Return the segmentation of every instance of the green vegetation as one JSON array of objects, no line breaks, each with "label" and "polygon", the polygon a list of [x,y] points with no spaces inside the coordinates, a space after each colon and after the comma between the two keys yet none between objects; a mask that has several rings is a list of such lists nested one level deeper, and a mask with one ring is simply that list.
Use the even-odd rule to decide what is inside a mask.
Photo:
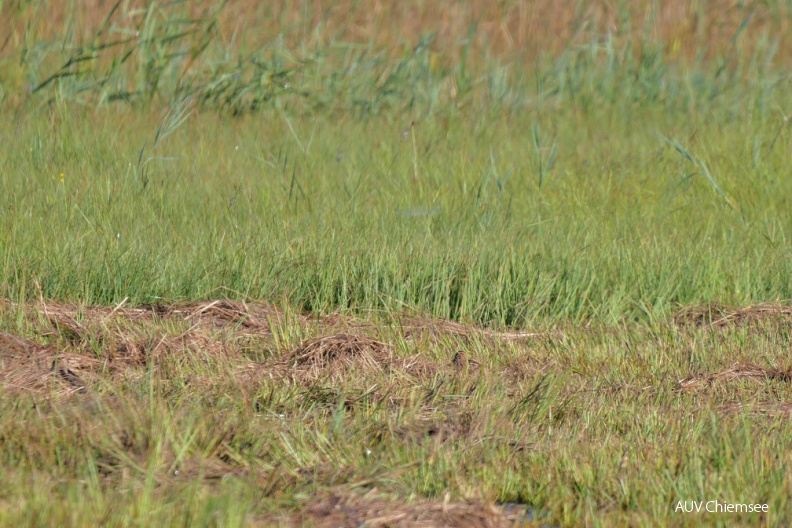
[{"label": "green vegetation", "polygon": [[[506,117],[426,117],[410,129],[410,119],[293,117],[275,111],[229,121],[208,114],[192,115],[169,136],[154,140],[159,124],[110,109],[89,121],[56,109],[51,117],[5,124],[2,141],[13,147],[3,155],[3,258],[0,273],[8,297],[38,297],[37,282],[46,298],[72,299],[97,304],[211,298],[223,287],[232,298],[281,299],[313,312],[353,309],[415,307],[441,317],[523,327],[548,321],[655,321],[682,305],[712,301],[737,304],[792,297],[788,237],[790,183],[784,176],[789,132],[778,116],[742,121],[706,123],[707,119],[657,116],[644,122],[606,115],[584,122],[570,114],[541,119]],[[679,153],[660,134],[680,141]],[[534,149],[534,132],[545,145]]]},{"label": "green vegetation", "polygon": [[[0,491],[0,523],[11,525],[338,525],[333,500],[345,501],[351,520],[388,519],[375,526],[407,524],[445,499],[465,518],[431,522],[473,527],[476,514],[513,522],[561,525],[789,524],[787,451],[790,383],[785,299],[792,298],[788,161],[792,141],[787,42],[780,38],[792,15],[782,1],[706,10],[699,2],[637,3],[613,9],[598,2],[527,2],[497,9],[482,1],[437,11],[421,2],[381,2],[382,6],[297,4],[130,2],[60,11],[58,3],[0,1],[0,305],[0,460],[8,470]],[[672,511],[678,500],[768,503],[770,513],[706,518]],[[301,358],[322,357],[310,373]],[[488,511],[492,503],[521,506]]]}]

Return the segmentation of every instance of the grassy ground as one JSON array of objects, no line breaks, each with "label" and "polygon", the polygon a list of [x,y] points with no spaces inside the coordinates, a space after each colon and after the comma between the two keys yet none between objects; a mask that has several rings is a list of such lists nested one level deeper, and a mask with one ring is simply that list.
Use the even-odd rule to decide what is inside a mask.
[{"label": "grassy ground", "polygon": [[[213,525],[426,526],[789,524],[788,418],[791,411],[788,309],[783,300],[792,298],[787,168],[790,149],[789,42],[781,38],[792,19],[785,4],[672,2],[613,5],[603,2],[467,2],[444,11],[424,2],[250,4],[239,0],[222,7],[209,3],[61,3],[0,1],[0,76],[0,264],[0,457],[6,470],[0,486],[0,525]],[[769,504],[763,514],[683,514],[674,511],[679,500]]]},{"label": "grassy ground", "polygon": [[[2,523],[10,525],[357,525],[367,519],[380,518],[371,525],[411,524],[422,517],[433,525],[483,526],[528,525],[694,525],[704,523],[781,525],[790,519],[788,461],[790,375],[784,355],[791,337],[781,308],[720,315],[709,312],[690,313],[668,327],[571,327],[536,333],[496,332],[416,316],[371,314],[364,318],[304,316],[268,305],[216,302],[142,308],[92,308],[52,303],[4,306],[0,345],[3,351],[3,457],[8,469],[3,484]],[[677,501],[700,499],[769,504],[768,514],[675,514]]]}]

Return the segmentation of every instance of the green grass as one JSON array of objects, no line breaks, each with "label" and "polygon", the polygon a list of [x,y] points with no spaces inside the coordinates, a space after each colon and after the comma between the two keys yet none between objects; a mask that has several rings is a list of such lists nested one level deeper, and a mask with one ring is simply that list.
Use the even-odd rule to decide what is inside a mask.
[{"label": "green grass", "polygon": [[[333,525],[310,509],[334,496],[349,500],[357,522],[381,500],[394,512],[418,503],[516,503],[531,509],[539,524],[569,526],[741,524],[774,526],[790,524],[788,327],[783,301],[792,299],[790,148],[788,75],[769,34],[752,33],[750,10],[718,55],[705,48],[683,63],[648,29],[625,36],[604,31],[530,63],[476,49],[474,26],[451,58],[438,59],[434,37],[382,49],[292,24],[263,44],[243,31],[230,37],[213,10],[194,15],[188,5],[148,3],[145,11],[112,13],[96,29],[76,31],[71,20],[47,34],[35,32],[42,5],[0,3],[0,15],[24,27],[0,59],[0,422],[0,525],[165,526]],[[341,333],[363,334],[379,340],[392,356],[383,369],[366,369],[360,357],[334,378],[307,379],[293,359],[305,339]],[[673,512],[677,501],[717,500],[769,504],[767,515],[684,515]],[[736,315],[731,325],[681,324],[678,315],[693,306],[739,307],[780,302],[771,315],[755,309]],[[201,306],[220,323],[213,325],[188,312],[143,316],[129,306]],[[444,322],[416,334],[408,325],[419,316],[468,324],[462,337]],[[243,301],[255,308],[226,311],[196,301]],[[491,335],[517,329],[536,334],[516,341]],[[252,324],[259,303],[282,307]],[[84,391],[66,394],[72,373],[86,382]],[[457,352],[473,360],[466,367],[453,364]],[[416,373],[402,363],[407,357],[426,370]]]},{"label": "green grass", "polygon": [[[170,135],[154,144],[158,121],[124,109],[100,110],[82,118],[66,106],[45,115],[34,114],[4,123],[0,135],[7,149],[2,158],[0,283],[7,297],[28,296],[79,300],[100,304],[216,297],[219,287],[234,298],[282,299],[313,312],[411,306],[441,317],[520,327],[551,321],[652,321],[666,316],[679,306],[710,301],[737,305],[792,297],[787,237],[789,181],[784,176],[789,140],[788,126],[777,116],[749,116],[733,121],[702,115],[683,116],[639,109],[627,115],[604,111],[581,116],[564,108],[550,115],[483,115],[425,116],[410,130],[412,115],[394,114],[365,120],[319,115],[300,118],[272,110],[233,120],[195,111]],[[692,162],[662,138],[674,138]],[[544,146],[534,147],[536,129]]]}]

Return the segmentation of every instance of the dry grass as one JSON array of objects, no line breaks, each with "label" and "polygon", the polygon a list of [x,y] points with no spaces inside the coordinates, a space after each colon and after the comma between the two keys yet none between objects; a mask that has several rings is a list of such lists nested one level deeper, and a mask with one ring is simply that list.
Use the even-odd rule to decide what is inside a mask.
[{"label": "dry grass", "polygon": [[79,306],[74,304],[49,302],[31,303],[24,308],[28,314],[42,314],[55,324],[62,326],[74,334],[78,334],[84,331],[85,326],[94,325],[103,325],[115,319],[121,319],[128,322],[183,321],[190,323],[194,328],[200,327],[210,330],[220,330],[232,327],[236,332],[253,333],[270,333],[269,322],[272,318],[283,319],[283,312],[271,305],[262,303],[251,304],[224,299],[217,299],[209,301],[196,303],[178,303],[167,305],[146,305],[139,307],[126,307],[122,304],[115,307],[93,306]]},{"label": "dry grass", "polygon": [[290,355],[289,361],[294,368],[313,373],[321,373],[340,368],[348,368],[354,365],[366,370],[380,370],[384,368],[391,362],[393,355],[392,348],[386,344],[364,336],[349,334],[336,334],[303,341]]},{"label": "dry grass", "polygon": [[270,333],[270,319],[282,320],[284,316],[282,311],[269,304],[252,304],[227,300],[215,300],[209,302],[194,304],[171,308],[172,312],[191,322],[195,326],[200,326],[213,330],[233,328],[237,334],[256,335]]},{"label": "dry grass", "polygon": [[367,374],[376,374],[394,376],[405,374],[418,376],[434,371],[429,364],[417,357],[406,358],[397,356],[392,346],[363,335],[339,333],[306,340],[286,355],[284,364],[288,366],[290,379],[302,383],[310,383],[318,381],[335,382],[347,379],[352,375]]},{"label": "dry grass", "polygon": [[[222,299],[197,303],[134,307],[80,306],[68,303],[34,302],[22,307],[26,319],[35,325],[36,333],[43,339],[53,341],[53,345],[43,346],[6,334],[3,339],[4,361],[14,363],[15,367],[7,367],[7,387],[15,386],[40,393],[50,389],[52,380],[60,381],[63,389],[57,395],[67,394],[72,388],[83,392],[88,379],[94,380],[96,373],[122,375],[189,354],[192,360],[232,362],[241,380],[250,381],[285,377],[298,384],[341,381],[355,374],[368,374],[389,379],[402,378],[408,381],[432,376],[440,370],[439,366],[416,355],[405,357],[395,354],[393,345],[356,332],[377,330],[371,322],[338,315],[316,318],[300,315],[287,319],[283,311],[269,304],[239,302]],[[308,333],[334,331],[328,335],[304,340],[297,346],[264,362],[248,360],[243,350],[248,340],[253,339],[256,347],[265,342],[276,348],[272,333],[272,324],[295,326]],[[481,335],[479,329],[449,322],[414,319],[397,338],[410,339],[418,328],[431,331],[432,335],[470,336]],[[452,371],[462,372],[475,371],[481,364],[458,350],[447,367]],[[15,311],[19,308],[6,301],[2,309]]]},{"label": "dry grass", "polygon": [[715,303],[711,303],[701,306],[693,307],[678,312],[674,318],[676,323],[681,326],[691,325],[700,326],[723,327],[741,325],[764,320],[786,318],[792,316],[792,306],[776,303],[761,303],[741,308],[726,307]]},{"label": "dry grass", "polygon": [[[694,334],[703,350],[734,344],[720,330],[695,327],[687,334],[670,324],[659,344],[657,330],[566,328],[563,340],[444,339],[416,341],[405,338],[412,327],[387,320],[380,324],[351,317],[270,317],[265,304],[211,302],[165,307],[82,307],[43,303],[0,310],[6,333],[0,333],[0,391],[8,396],[6,428],[1,431],[6,456],[22,458],[53,483],[95,478],[103,494],[150,485],[152,495],[183,504],[192,489],[202,497],[248,497],[246,524],[268,526],[507,526],[546,522],[552,525],[592,524],[601,518],[604,525],[629,523],[662,499],[637,493],[633,505],[613,507],[622,483],[637,491],[678,471],[673,484],[684,487],[725,469],[708,469],[717,456],[741,465],[730,477],[755,474],[752,448],[766,458],[777,452],[791,407],[792,371],[769,367],[786,346],[770,333],[744,332],[751,340],[740,353],[746,359],[722,370],[723,356],[701,356],[700,372],[671,387],[667,376],[690,367],[690,358],[683,353]],[[243,352],[236,333],[272,337],[275,348],[263,361],[252,361]],[[585,495],[593,512],[571,515],[565,508]],[[126,334],[143,349],[122,354],[115,347]],[[460,336],[466,326],[438,325],[437,335]],[[684,445],[696,445],[682,455],[700,458],[685,466],[677,460]],[[736,446],[725,454],[718,440],[727,437]],[[753,434],[761,436],[749,448],[741,442]],[[119,491],[112,500],[124,504],[131,499]],[[506,508],[492,501],[522,503]],[[748,480],[740,488],[760,486]],[[771,465],[759,469],[770,476]]]},{"label": "dry grass", "polygon": [[314,500],[303,512],[292,517],[281,525],[318,526],[316,527],[383,528],[421,527],[430,528],[498,528],[512,526],[521,518],[519,513],[508,514],[499,507],[476,502],[462,503],[420,501],[408,504],[397,501],[389,501],[350,496],[332,495]]},{"label": "dry grass", "polygon": [[86,393],[85,378],[102,369],[102,363],[96,359],[65,352],[59,353],[52,347],[39,345],[5,333],[0,333],[0,387],[3,391],[13,394],[27,393],[47,398],[60,399],[76,393]]},{"label": "dry grass", "polygon": [[[287,316],[283,310],[267,303],[249,303],[219,299],[197,303],[183,303],[130,307],[123,304],[114,307],[38,301],[19,307],[5,300],[0,310],[11,313],[22,310],[34,333],[50,345],[45,346],[7,334],[3,335],[4,386],[11,392],[22,391],[59,398],[97,388],[102,377],[111,382],[125,376],[139,377],[144,369],[182,362],[227,365],[240,384],[254,387],[266,380],[285,379],[296,385],[336,384],[357,379],[393,388],[396,381],[401,389],[441,374],[445,380],[479,376],[483,365],[466,350],[467,344],[490,340],[518,344],[536,333],[497,332],[453,322],[398,314],[392,319],[380,323],[391,329],[383,333],[381,327],[371,321],[337,314],[321,317],[302,315]],[[299,334],[321,334],[289,349],[280,349],[273,335],[273,326],[300,328]],[[398,355],[390,339],[400,340],[417,350],[428,347],[448,351],[448,360],[431,360],[421,354]],[[270,359],[249,358],[244,349],[249,346],[259,349],[263,346],[271,347]],[[192,382],[208,387],[217,385],[209,374],[192,376]],[[369,337],[366,333],[386,335],[385,341]],[[511,366],[505,374],[513,374]],[[519,371],[526,365],[520,362]]]},{"label": "dry grass", "polygon": [[690,389],[705,386],[710,386],[717,382],[726,382],[746,379],[760,381],[771,380],[792,381],[792,371],[769,368],[750,363],[736,363],[731,366],[723,370],[712,373],[699,374],[680,380],[678,385],[683,389]]},{"label": "dry grass", "polygon": [[[283,323],[288,316],[305,328],[313,326],[329,329],[372,331],[381,326],[370,320],[346,315],[332,314],[317,316],[309,314],[286,314],[283,309],[268,303],[237,301],[226,299],[215,299],[196,303],[177,303],[129,307],[122,304],[116,307],[98,306],[82,306],[72,303],[40,302],[27,304],[23,309],[28,317],[44,316],[54,325],[76,337],[86,332],[88,327],[102,327],[115,320],[121,320],[131,323],[149,323],[155,321],[187,322],[192,330],[198,328],[209,331],[232,330],[235,335],[259,336],[269,334],[273,323]],[[406,339],[434,338],[446,336],[464,338],[481,338],[512,342],[519,342],[537,338],[553,338],[555,334],[548,332],[497,330],[435,318],[397,313],[382,322],[403,334]],[[17,308],[7,301],[3,301],[6,310]]]},{"label": "dry grass", "polygon": [[723,405],[718,409],[725,414],[736,415],[744,414],[746,412],[756,415],[772,417],[786,417],[792,414],[792,403],[786,402],[754,402],[750,403],[732,403]]},{"label": "dry grass", "polygon": [[474,424],[474,417],[469,413],[456,411],[450,408],[445,410],[446,416],[438,416],[434,414],[430,414],[418,420],[397,427],[392,433],[400,439],[411,444],[419,444],[429,440],[440,446],[445,442],[451,442],[470,435]]},{"label": "dry grass", "polygon": [[187,459],[175,465],[169,476],[171,481],[176,481],[189,482],[199,478],[205,480],[219,480],[245,476],[248,472],[247,468],[228,464],[216,459],[210,461]]}]

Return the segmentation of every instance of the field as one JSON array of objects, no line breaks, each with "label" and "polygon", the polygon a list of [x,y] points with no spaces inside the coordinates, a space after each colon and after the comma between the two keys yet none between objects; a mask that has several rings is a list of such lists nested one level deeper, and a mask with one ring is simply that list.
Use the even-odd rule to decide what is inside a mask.
[{"label": "field", "polygon": [[[790,525],[792,521],[792,325],[791,91],[792,7],[782,1],[670,0],[666,2],[537,1],[204,2],[0,0],[0,526],[607,526]],[[768,505],[759,512],[683,513],[679,501]]]}]

